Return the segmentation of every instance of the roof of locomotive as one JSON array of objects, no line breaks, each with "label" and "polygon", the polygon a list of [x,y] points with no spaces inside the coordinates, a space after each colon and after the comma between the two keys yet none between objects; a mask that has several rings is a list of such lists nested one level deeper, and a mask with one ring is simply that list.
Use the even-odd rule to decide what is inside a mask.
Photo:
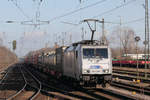
[{"label": "roof of locomotive", "polygon": [[108,45],[105,45],[100,42],[101,41],[96,40],[90,41],[92,40],[84,40],[77,42],[72,44],[72,45],[65,48],[65,51],[71,51],[75,49],[76,49],[76,48],[79,44],[83,46],[105,46],[103,47],[107,46],[108,48]]},{"label": "roof of locomotive", "polygon": [[93,41],[89,40],[83,40],[72,44],[72,46],[77,46],[78,44],[87,45],[100,45],[100,46],[104,44],[101,44],[101,42],[97,40],[91,40]]}]

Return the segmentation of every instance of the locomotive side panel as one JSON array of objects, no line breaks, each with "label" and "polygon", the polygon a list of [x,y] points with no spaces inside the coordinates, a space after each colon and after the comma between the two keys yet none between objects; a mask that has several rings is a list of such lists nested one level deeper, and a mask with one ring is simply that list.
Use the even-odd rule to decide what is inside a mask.
[{"label": "locomotive side panel", "polygon": [[81,73],[82,75],[81,70],[82,70],[81,67],[82,63],[82,59],[81,56],[82,58],[80,46],[76,46],[78,47],[69,47],[67,51],[67,48],[66,51],[64,53],[64,63],[63,67],[64,65],[63,71],[64,69],[64,76],[70,77],[74,79],[79,81],[80,79]]},{"label": "locomotive side panel", "polygon": [[82,56],[81,49],[81,45],[78,45],[75,50],[75,71],[74,69],[75,73],[74,71],[76,79],[79,80],[80,80],[80,76],[82,76]]},{"label": "locomotive side panel", "polygon": [[74,60],[75,62],[74,55],[75,57],[74,52],[75,51],[67,51],[69,52],[65,52],[64,55],[64,62],[63,71],[63,75],[68,77],[75,78],[75,73],[74,71],[75,67],[74,69],[75,65]]},{"label": "locomotive side panel", "polygon": [[67,48],[63,46],[64,47],[57,48],[56,51],[56,68],[60,70],[58,71],[61,73],[63,73],[63,69],[64,55],[64,50]]}]

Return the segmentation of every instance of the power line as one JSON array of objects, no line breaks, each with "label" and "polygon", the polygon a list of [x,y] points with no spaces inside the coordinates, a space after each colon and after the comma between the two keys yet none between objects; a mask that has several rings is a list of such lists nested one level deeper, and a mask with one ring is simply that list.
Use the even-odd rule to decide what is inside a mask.
[{"label": "power line", "polygon": [[90,0],[79,0],[80,3],[88,2]]},{"label": "power line", "polygon": [[35,19],[38,20],[39,20],[40,16],[40,9],[42,1],[42,0],[38,1],[33,1],[38,4],[37,5],[37,6],[35,14]]},{"label": "power line", "polygon": [[138,22],[144,20],[146,18],[141,18],[133,20],[123,23],[124,24],[126,24]]},{"label": "power line", "polygon": [[[127,24],[134,23],[144,20],[146,18],[140,18],[132,20],[122,23],[123,24]],[[120,24],[120,23],[108,22],[110,21],[104,23],[116,24]]]},{"label": "power line", "polygon": [[80,11],[91,7],[95,6],[104,2],[108,0],[101,0],[97,2],[89,5],[75,10],[64,14],[53,18],[49,21],[51,21],[62,18],[63,17],[67,16]]},{"label": "power line", "polygon": [[128,5],[138,0],[130,0],[130,1],[125,3],[118,6],[116,6],[116,7],[102,13],[92,17],[93,18],[95,18],[103,15],[114,11],[118,9]]},{"label": "power line", "polygon": [[23,10],[17,3],[17,0],[16,2],[13,0],[11,0],[12,2],[18,9],[27,19],[31,19],[30,18]]}]

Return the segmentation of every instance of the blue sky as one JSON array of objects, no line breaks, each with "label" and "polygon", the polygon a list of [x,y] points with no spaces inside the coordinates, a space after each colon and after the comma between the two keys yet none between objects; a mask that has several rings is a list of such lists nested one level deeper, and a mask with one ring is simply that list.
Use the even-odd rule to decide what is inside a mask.
[{"label": "blue sky", "polygon": [[[142,5],[142,3],[143,5],[145,0],[126,0],[126,2],[123,1],[125,0],[85,0],[81,3],[79,3],[79,0],[43,0],[40,7],[40,20],[50,21],[50,23],[46,25],[41,25],[40,27],[34,28],[33,26],[27,25],[23,25],[19,22],[23,21],[27,21],[32,20],[35,18],[35,14],[37,6],[37,2],[39,0],[12,0],[17,3],[17,6],[13,4],[14,3],[10,0],[1,0],[0,7],[0,13],[1,11],[0,18],[0,36],[4,39],[5,43],[10,49],[11,45],[7,43],[13,40],[17,40],[18,43],[16,53],[19,55],[23,55],[32,50],[38,49],[44,47],[45,47],[46,44],[51,47],[53,46],[54,42],[60,38],[64,32],[66,32],[65,41],[66,44],[69,43],[69,35],[72,34],[72,42],[76,41],[81,40],[81,29],[83,26],[87,34],[85,35],[85,39],[89,39],[91,34],[90,33],[88,28],[86,24],[81,24],[77,26],[62,23],[62,22],[66,22],[78,24],[81,21],[86,18],[93,18],[93,17],[100,20],[103,18],[107,21],[117,23],[119,23],[120,19],[119,15],[120,17],[121,15],[122,23],[124,23],[141,18],[144,18],[144,9]],[[132,28],[135,32],[135,34],[140,36],[143,42],[144,36],[144,20],[142,20],[137,22],[121,25],[124,27],[128,27]],[[81,10],[77,12],[64,17],[54,19],[54,18],[68,13],[95,3],[98,3],[94,6],[90,7],[86,9]],[[118,25],[116,24],[105,24],[105,30],[107,31],[107,35],[110,36],[112,32]],[[100,23],[97,27],[98,30],[96,36],[95,34],[95,39],[98,39],[101,32]],[[128,3],[128,2],[132,2],[128,4],[117,9],[110,11],[110,10],[115,8],[121,5]],[[9,20],[12,20],[17,22],[10,24],[4,22]],[[29,18],[27,17],[25,16],[29,16]],[[5,33],[5,37],[4,35],[3,33]],[[60,40],[57,42],[61,42]],[[22,9],[17,9],[20,8]]]}]

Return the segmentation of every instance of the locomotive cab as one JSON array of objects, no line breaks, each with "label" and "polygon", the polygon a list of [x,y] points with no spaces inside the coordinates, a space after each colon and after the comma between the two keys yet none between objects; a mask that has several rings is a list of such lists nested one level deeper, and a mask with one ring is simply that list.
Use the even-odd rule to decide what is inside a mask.
[{"label": "locomotive cab", "polygon": [[99,73],[104,74],[110,74],[111,72],[110,65],[111,65],[110,61],[111,62],[109,58],[110,58],[108,54],[111,54],[107,52],[109,52],[109,51],[107,47],[100,47],[97,46],[93,47],[83,47],[82,52],[82,74],[101,74]]},{"label": "locomotive cab", "polygon": [[111,80],[112,67],[111,58],[111,54],[110,50],[108,46],[99,46],[95,45],[97,46],[82,46],[82,67],[81,65],[82,71],[82,77],[81,75],[83,82],[84,82],[88,83],[86,82],[92,83],[90,82],[95,82],[95,84],[105,84],[110,82]]},{"label": "locomotive cab", "polygon": [[110,48],[107,46],[98,44],[99,42],[97,43],[89,41],[82,41],[78,43],[75,43],[71,46],[66,49],[64,53],[64,63],[63,74],[68,77],[72,78],[80,82],[80,84],[89,84],[87,85],[93,84],[97,85],[98,84],[105,84],[110,82],[111,80],[112,69],[111,52]]}]

